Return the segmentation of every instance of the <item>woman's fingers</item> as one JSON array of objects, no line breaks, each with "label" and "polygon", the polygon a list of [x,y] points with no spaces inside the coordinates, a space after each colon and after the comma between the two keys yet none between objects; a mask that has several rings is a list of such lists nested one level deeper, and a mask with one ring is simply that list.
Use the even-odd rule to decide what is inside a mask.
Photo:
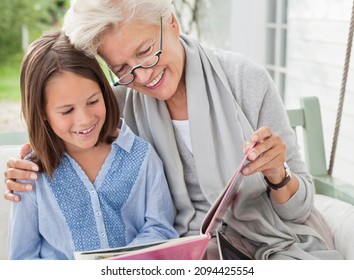
[{"label": "woman's fingers", "polygon": [[17,195],[13,194],[13,192],[9,190],[7,190],[4,194],[4,198],[7,200],[14,202],[19,202],[21,199],[19,195]]},{"label": "woman's fingers", "polygon": [[[282,166],[286,158],[286,145],[279,136],[272,133],[268,127],[263,127],[258,130],[252,135],[251,140],[252,141],[257,139],[257,144],[250,152],[248,158],[251,162],[243,169],[243,174],[252,174],[256,172],[262,172],[264,176],[270,176],[278,171]],[[245,152],[247,146],[246,142],[243,147]]]},{"label": "woman's fingers", "polygon": [[[8,169],[18,169],[22,170],[33,171],[37,172],[39,170],[38,165],[30,161],[22,159],[16,158],[10,158],[7,163],[7,170],[5,170],[5,174],[6,173]],[[16,179],[26,179],[24,178],[17,178],[17,176]],[[15,178],[15,177],[11,177],[11,178]],[[8,177],[4,177],[7,178],[9,178]],[[6,174],[4,175],[6,176]]]}]

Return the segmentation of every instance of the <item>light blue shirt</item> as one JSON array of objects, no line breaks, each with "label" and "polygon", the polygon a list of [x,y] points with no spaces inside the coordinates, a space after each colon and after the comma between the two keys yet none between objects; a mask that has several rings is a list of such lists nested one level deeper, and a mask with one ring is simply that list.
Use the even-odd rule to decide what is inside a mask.
[{"label": "light blue shirt", "polygon": [[74,251],[90,250],[140,244],[179,237],[173,226],[175,211],[164,173],[162,163],[151,145],[141,138],[135,135],[123,121],[119,136],[112,144],[112,148],[93,184],[80,167],[68,154],[64,154],[59,165],[53,175],[54,181],[50,180],[47,174],[39,173],[39,177],[35,184],[35,190],[27,193],[21,193],[21,202],[12,204],[12,208],[9,229],[9,259],[74,259]]}]

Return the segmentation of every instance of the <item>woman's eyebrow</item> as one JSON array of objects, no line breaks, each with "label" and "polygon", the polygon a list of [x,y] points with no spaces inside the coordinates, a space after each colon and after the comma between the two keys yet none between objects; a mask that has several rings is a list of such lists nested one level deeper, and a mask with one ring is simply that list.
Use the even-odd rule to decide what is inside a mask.
[{"label": "woman's eyebrow", "polygon": [[[141,50],[143,48],[148,44],[152,43],[153,41],[153,39],[147,39],[145,40],[138,45],[133,51],[135,54],[136,57],[137,55]],[[124,63],[114,64],[112,65],[108,63],[106,63],[109,68],[112,69],[120,66],[126,64]]]}]

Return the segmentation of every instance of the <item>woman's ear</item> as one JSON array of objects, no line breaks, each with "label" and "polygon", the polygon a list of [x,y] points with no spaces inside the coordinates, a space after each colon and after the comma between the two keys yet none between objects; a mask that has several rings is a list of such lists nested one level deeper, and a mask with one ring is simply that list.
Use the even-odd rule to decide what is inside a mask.
[{"label": "woman's ear", "polygon": [[178,36],[180,35],[179,23],[175,15],[173,13],[171,17],[171,21],[170,23],[173,29]]}]

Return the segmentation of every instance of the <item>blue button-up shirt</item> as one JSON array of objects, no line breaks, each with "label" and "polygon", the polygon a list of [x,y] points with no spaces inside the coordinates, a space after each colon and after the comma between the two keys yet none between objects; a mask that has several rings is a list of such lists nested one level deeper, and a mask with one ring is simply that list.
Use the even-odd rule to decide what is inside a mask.
[{"label": "blue button-up shirt", "polygon": [[74,259],[74,251],[91,250],[141,244],[179,237],[173,226],[175,211],[164,173],[162,163],[153,148],[144,140],[136,136],[123,121],[119,136],[112,144],[111,150],[93,184],[80,167],[68,154],[64,154],[59,165],[53,175],[54,180],[50,180],[47,174],[39,173],[39,177],[35,184],[35,190],[27,193],[21,193],[21,202],[12,204],[12,209],[9,227],[9,259]]}]

